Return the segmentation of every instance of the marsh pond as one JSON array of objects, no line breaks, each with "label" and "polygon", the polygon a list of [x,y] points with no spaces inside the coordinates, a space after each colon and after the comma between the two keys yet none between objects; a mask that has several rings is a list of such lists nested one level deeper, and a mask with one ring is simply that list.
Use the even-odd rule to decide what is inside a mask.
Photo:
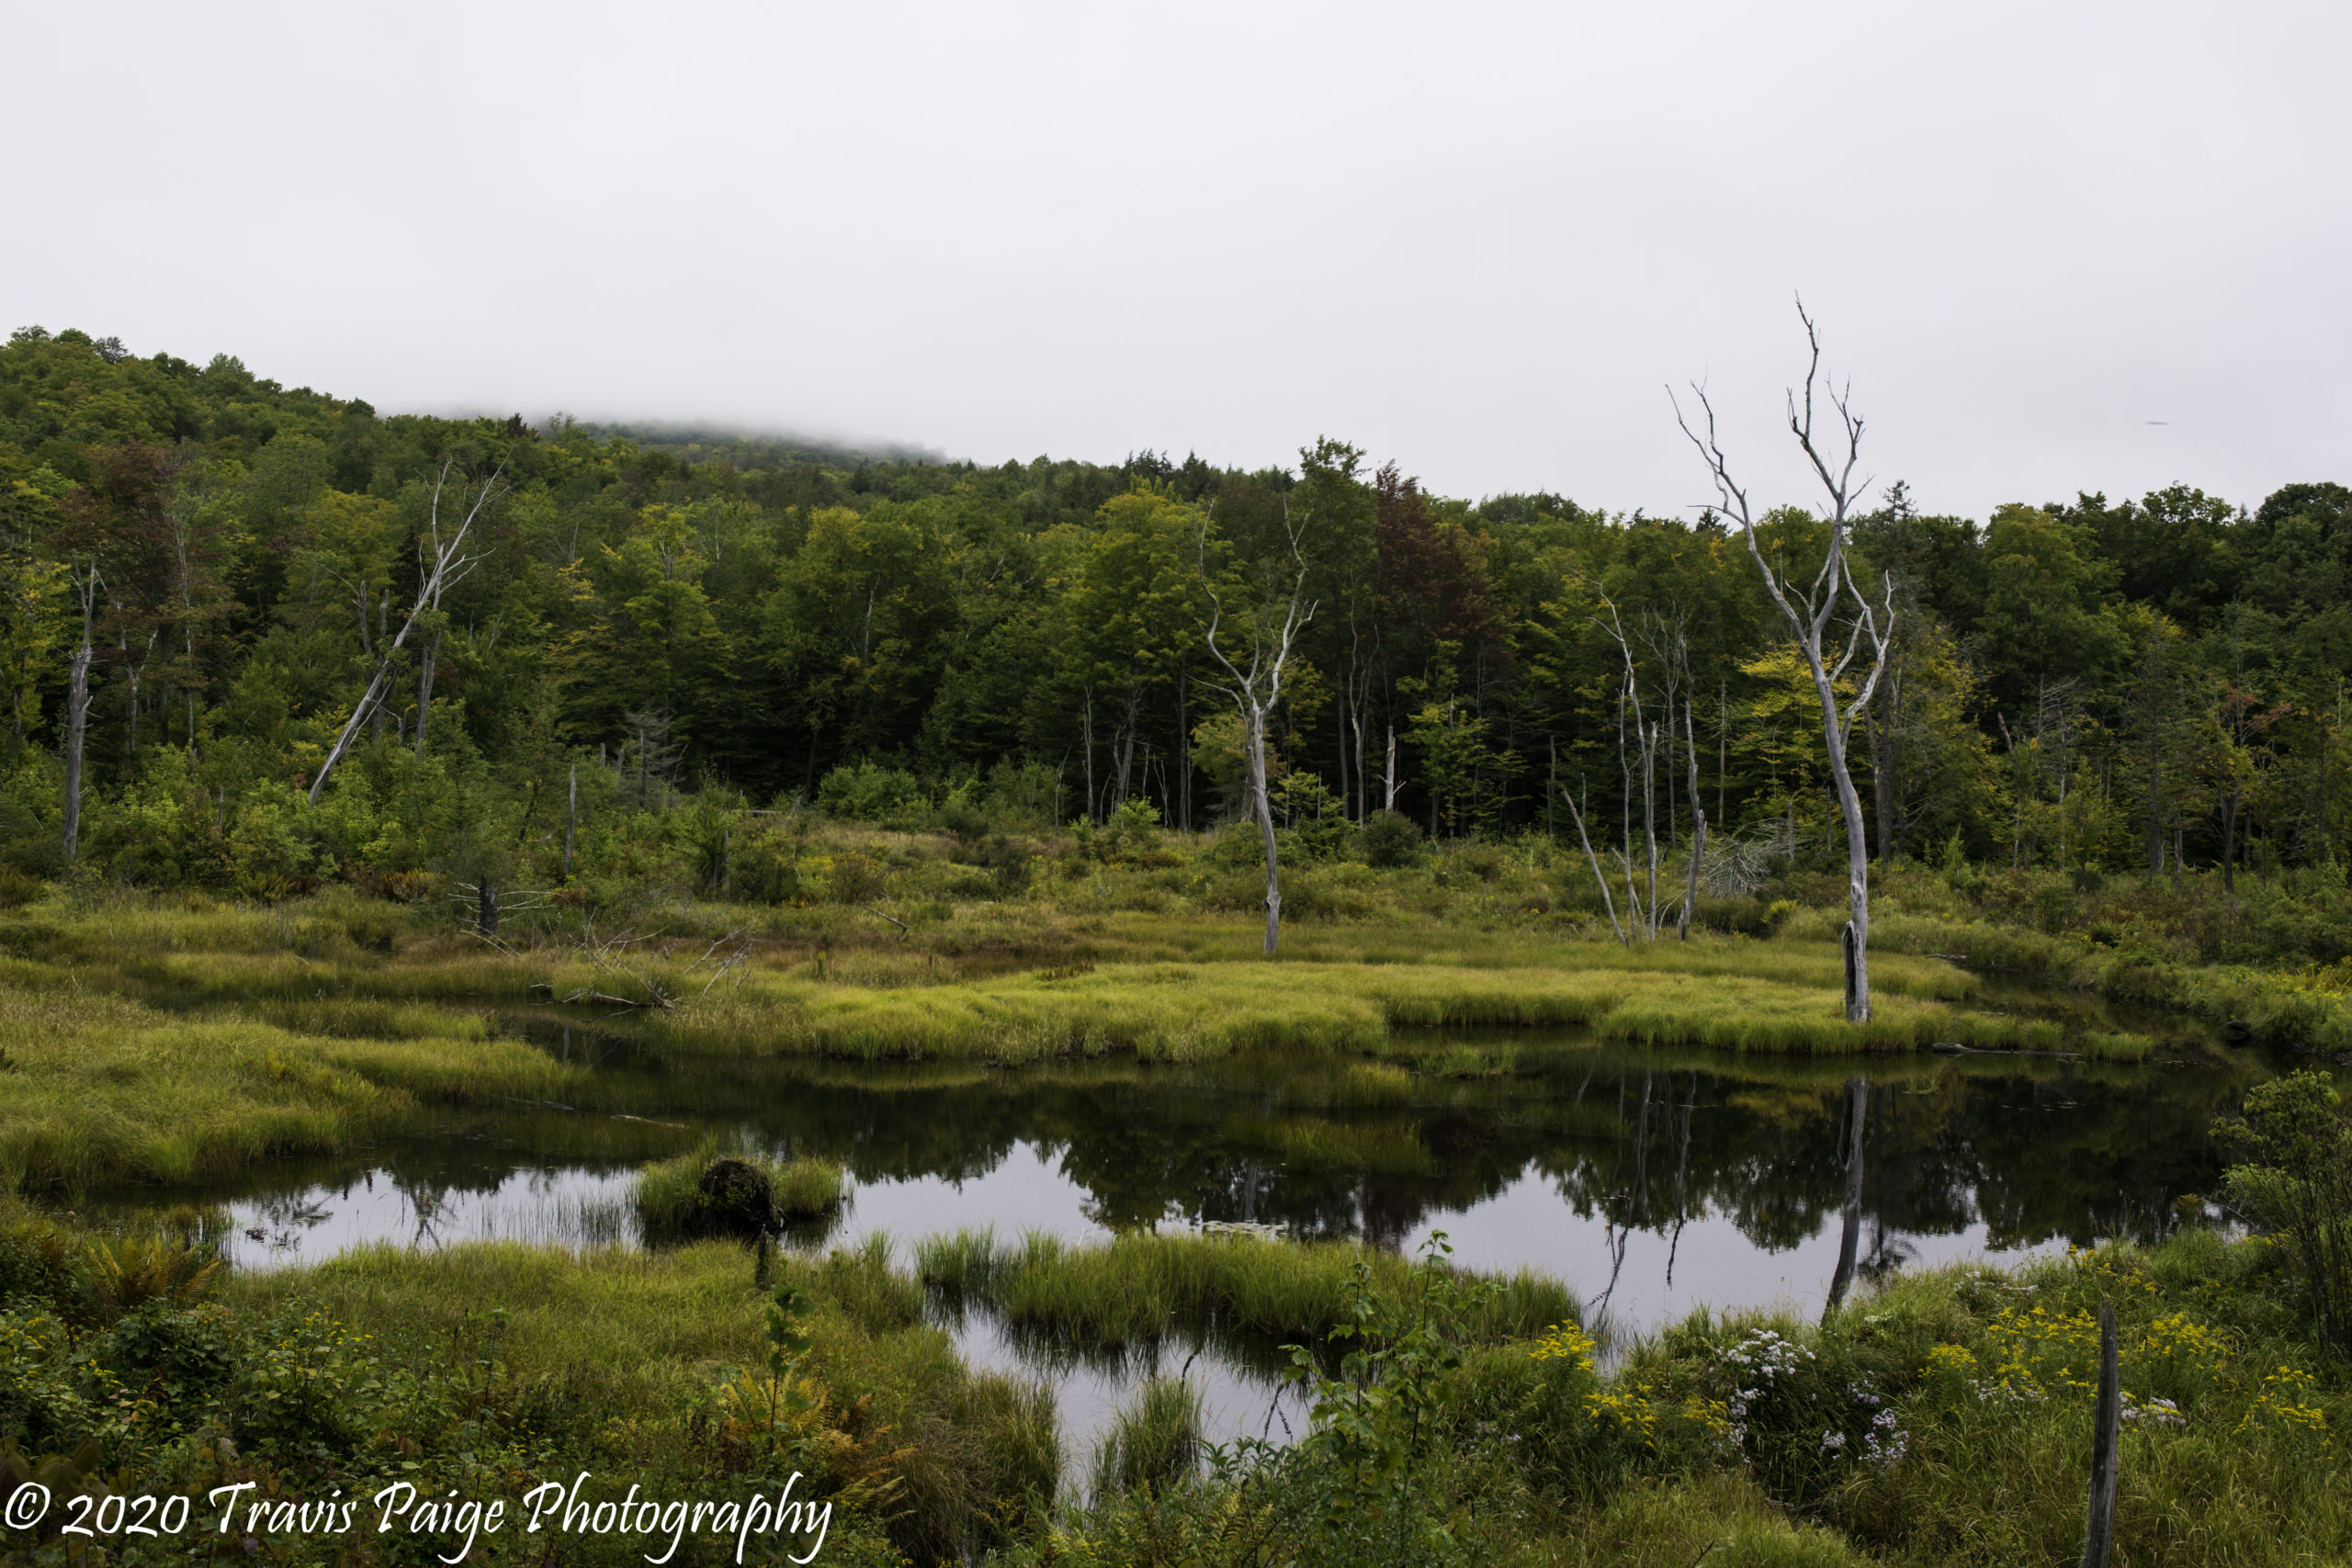
[{"label": "marsh pond", "polygon": [[[1573,1031],[1422,1031],[1382,1060],[1242,1055],[1206,1065],[1165,1067],[1117,1057],[1001,1071],[972,1064],[669,1061],[635,1044],[625,1025],[537,1009],[503,1023],[555,1056],[594,1069],[608,1110],[509,1100],[332,1160],[276,1162],[232,1186],[141,1193],[140,1204],[196,1202],[227,1213],[220,1246],[240,1269],[315,1262],[368,1243],[428,1247],[484,1238],[576,1246],[643,1246],[630,1186],[643,1162],[712,1142],[839,1162],[850,1179],[842,1213],[786,1241],[815,1251],[886,1241],[905,1264],[917,1239],[963,1230],[1086,1239],[1139,1227],[1233,1227],[1418,1250],[1442,1232],[1457,1262],[1489,1270],[1535,1269],[1566,1281],[1604,1342],[1623,1343],[1701,1307],[1819,1310],[1845,1243],[1853,1077],[1867,1074],[1854,1247],[1856,1274],[2165,1233],[2185,1200],[2214,1190],[2222,1162],[2207,1128],[2271,1066],[2260,1053],[2219,1050],[2181,1032],[2146,1065],[2000,1054],[1812,1058],[1623,1046]],[[1091,1427],[1135,1377],[1173,1356],[1206,1383],[1211,1426],[1228,1437],[1282,1419],[1272,1347],[1158,1346],[1105,1356],[1017,1340],[982,1312],[944,1314],[968,1359],[1051,1378],[1069,1424]]]}]

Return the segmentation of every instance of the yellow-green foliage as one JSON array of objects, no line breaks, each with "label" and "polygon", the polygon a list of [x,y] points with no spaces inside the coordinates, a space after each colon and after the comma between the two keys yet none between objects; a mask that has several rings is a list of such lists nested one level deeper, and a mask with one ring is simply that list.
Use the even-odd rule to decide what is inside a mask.
[{"label": "yellow-green foliage", "polygon": [[[2117,1309],[2125,1421],[2117,1514],[2117,1561],[2177,1564],[2300,1563],[2336,1561],[2352,1537],[2351,1386],[2298,1319],[2294,1284],[2281,1275],[2278,1249],[2260,1238],[2233,1243],[2196,1231],[2152,1250],[2117,1245],[2006,1273],[1967,1267],[1899,1277],[1848,1305],[1824,1327],[1780,1322],[1789,1377],[1815,1379],[1822,1403],[1786,1405],[1786,1417],[1733,1404],[1715,1424],[1669,1419],[1707,1401],[1738,1401],[1769,1381],[1725,1355],[1767,1326],[1760,1319],[1683,1324],[1638,1351],[1614,1382],[1621,1397],[1658,1433],[1657,1465],[1752,1459],[1763,1475],[1769,1452],[1814,1465],[1813,1506],[1858,1547],[1901,1561],[1978,1564],[2071,1561],[2080,1544],[2101,1302]],[[1830,1451],[1819,1439],[1824,1427],[1881,1420],[1887,1460],[1866,1451],[1860,1438]]]},{"label": "yellow-green foliage", "polygon": [[492,1036],[478,1015],[401,1011],[390,1039],[286,1028],[238,1016],[175,1017],[119,996],[0,987],[0,1045],[12,1070],[0,1074],[0,1186],[21,1190],[70,1190],[106,1179],[186,1180],[221,1175],[273,1156],[334,1150],[413,1120],[421,1102],[569,1099],[587,1077],[523,1043]]},{"label": "yellow-green foliage", "polygon": [[[954,983],[876,985],[764,975],[709,1004],[657,1021],[660,1036],[684,1049],[797,1052],[864,1057],[976,1056],[1015,1064],[1059,1055],[1132,1051],[1148,1060],[1190,1061],[1250,1049],[1378,1052],[1403,1029],[1454,1026],[1594,1026],[1608,1038],[1758,1050],[1836,1053],[1916,1049],[1942,1040],[1993,1048],[2064,1049],[2064,1032],[2049,1021],[1973,1012],[1925,993],[1967,994],[1969,977],[1934,959],[1894,963],[1871,1025],[1844,1022],[1836,967],[1815,951],[1770,952],[1703,943],[1642,950],[1571,943],[1512,967],[1262,960],[1102,964],[1069,976],[1023,975]],[[2107,1055],[2146,1050],[2135,1036],[2108,1036]],[[1785,958],[1788,976],[1765,978]]]}]

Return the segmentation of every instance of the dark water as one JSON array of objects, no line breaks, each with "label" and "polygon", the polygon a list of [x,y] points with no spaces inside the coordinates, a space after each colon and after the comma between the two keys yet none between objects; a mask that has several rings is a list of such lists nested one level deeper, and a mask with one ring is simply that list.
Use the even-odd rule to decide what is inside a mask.
[{"label": "dark water", "polygon": [[[2177,1221],[2177,1200],[2213,1190],[2221,1163],[2205,1129],[2271,1066],[2255,1056],[2177,1041],[2150,1065],[2121,1067],[2025,1056],[1796,1059],[1613,1046],[1560,1031],[1414,1036],[1391,1063],[1246,1059],[1178,1069],[1117,1060],[1001,1071],[965,1066],[664,1062],[616,1036],[544,1016],[515,1026],[554,1054],[595,1066],[614,1113],[514,1103],[334,1160],[274,1166],[234,1188],[172,1192],[165,1201],[222,1203],[234,1217],[225,1251],[241,1268],[314,1261],[362,1242],[430,1246],[488,1236],[580,1246],[639,1241],[627,1194],[635,1166],[717,1135],[786,1155],[820,1154],[848,1168],[854,1194],[840,1222],[799,1244],[822,1247],[888,1233],[907,1262],[915,1238],[967,1226],[1090,1237],[1129,1226],[1239,1224],[1410,1249],[1445,1231],[1462,1263],[1550,1271],[1576,1287],[1592,1326],[1622,1340],[1702,1305],[1820,1310],[1841,1245],[1849,1074],[1868,1073],[1857,1254],[1862,1276],[1902,1266],[2159,1235]],[[1265,1380],[1212,1355],[1204,1365],[1218,1430],[1257,1429],[1268,1402]],[[1125,1363],[1054,1367],[1068,1425],[1086,1428],[1138,1368]],[[961,1326],[967,1354],[983,1364],[1037,1366],[984,1320]]]}]

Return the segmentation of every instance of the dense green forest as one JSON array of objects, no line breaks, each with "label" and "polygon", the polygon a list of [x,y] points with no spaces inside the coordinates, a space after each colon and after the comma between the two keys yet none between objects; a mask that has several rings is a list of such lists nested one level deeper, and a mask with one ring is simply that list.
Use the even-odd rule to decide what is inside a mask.
[{"label": "dense green forest", "polygon": [[[775,898],[707,824],[804,800],[835,818],[1044,826],[1148,813],[1170,827],[1205,828],[1240,807],[1241,722],[1204,636],[1215,610],[1233,626],[1296,575],[1313,608],[1272,721],[1275,815],[1307,855],[1385,808],[1445,837],[1571,829],[1557,791],[1573,792],[1599,835],[1631,850],[1646,800],[1662,840],[1686,839],[1694,795],[1718,835],[1710,877],[1830,852],[1836,826],[1814,690],[1737,534],[1712,516],[1604,515],[1555,493],[1447,500],[1340,440],[1318,440],[1293,468],[1248,472],[1140,452],[1113,466],[1042,458],[991,467],[685,429],[412,417],[257,377],[225,355],[202,367],[74,332],[21,329],[0,350],[1,851],[19,897],[66,874],[275,897],[340,880],[413,897],[453,879],[555,885],[677,851],[708,880]],[[1899,605],[1894,650],[1854,747],[1877,855],[2097,871],[2339,874],[2348,795],[2343,680],[2352,666],[2352,490],[2309,482],[2244,507],[2192,490],[2003,506],[1982,522],[1923,512],[1898,483],[1858,525],[1856,548]],[[1766,551],[1801,578],[1826,530],[1804,511],[1781,510],[1764,529]],[[76,661],[87,651],[79,822],[67,823]]]}]

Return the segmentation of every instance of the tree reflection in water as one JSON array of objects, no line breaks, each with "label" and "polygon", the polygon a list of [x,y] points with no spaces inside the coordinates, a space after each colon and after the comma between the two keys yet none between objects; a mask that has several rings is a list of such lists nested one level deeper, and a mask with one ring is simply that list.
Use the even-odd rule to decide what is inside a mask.
[{"label": "tree reflection in water", "polygon": [[[1571,1275],[1605,1311],[1635,1237],[1657,1237],[1670,1288],[1692,1269],[1721,1276],[1725,1234],[1759,1259],[1835,1233],[1841,1242],[1836,1290],[1898,1266],[1924,1239],[1976,1235],[1991,1248],[2162,1233],[2181,1193],[2210,1190],[2220,1168],[2205,1127],[2267,1069],[2244,1054],[2143,1068],[2022,1058],[1874,1057],[1867,1079],[1848,1062],[1618,1047],[1561,1033],[1501,1035],[1508,1071],[1464,1078],[1367,1071],[1360,1059],[1245,1059],[1181,1069],[1114,1059],[1004,1073],[962,1065],[714,1065],[552,1037],[549,1050],[600,1061],[601,1102],[629,1113],[490,1111],[357,1157],[272,1168],[241,1191],[170,1193],[163,1201],[227,1197],[280,1231],[312,1233],[303,1256],[318,1256],[332,1217],[369,1201],[370,1172],[384,1172],[404,1213],[406,1240],[427,1246],[485,1233],[577,1243],[628,1240],[626,1182],[634,1165],[713,1135],[841,1160],[877,1210],[877,1189],[919,1182],[927,1192],[980,1181],[1023,1145],[1043,1152],[1055,1174],[981,1217],[1007,1235],[1054,1217],[1023,1208],[1067,1201],[1085,1224],[1114,1230],[1180,1220],[1272,1224],[1299,1237],[1360,1237],[1395,1247],[1539,1184],[1558,1214],[1598,1224],[1602,1258],[1545,1256],[1545,1236],[1501,1237],[1502,1260]],[[1403,1043],[1422,1061],[1470,1037]],[[1695,1265],[1685,1235],[1702,1224],[1710,1240]],[[1688,1285],[1728,1301],[1711,1277]]]}]

